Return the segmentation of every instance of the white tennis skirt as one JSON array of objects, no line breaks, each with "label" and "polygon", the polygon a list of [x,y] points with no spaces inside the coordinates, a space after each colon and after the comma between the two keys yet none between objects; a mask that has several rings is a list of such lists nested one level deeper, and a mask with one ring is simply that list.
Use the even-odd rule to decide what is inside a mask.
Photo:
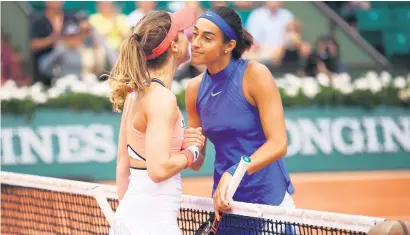
[{"label": "white tennis skirt", "polygon": [[292,197],[288,192],[286,192],[283,200],[279,206],[282,207],[284,207],[290,209],[295,209],[296,207]]},{"label": "white tennis skirt", "polygon": [[141,170],[131,169],[130,182],[127,190],[115,213],[113,222],[109,235],[161,235],[165,234],[174,235],[181,235],[182,233],[177,222],[177,217],[181,206],[182,196],[181,178],[180,174],[160,183],[155,183],[150,179],[146,170]]}]

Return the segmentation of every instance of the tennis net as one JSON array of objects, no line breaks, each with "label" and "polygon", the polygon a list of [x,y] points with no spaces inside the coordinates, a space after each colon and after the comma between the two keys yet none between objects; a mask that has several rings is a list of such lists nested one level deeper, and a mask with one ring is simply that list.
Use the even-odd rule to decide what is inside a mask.
[{"label": "tennis net", "polygon": [[[110,221],[118,205],[116,197],[116,190],[114,186],[45,177],[7,172],[1,172],[1,234],[42,234],[46,235],[57,234],[65,235],[72,234],[108,234]],[[225,214],[220,225],[220,234],[364,234],[378,222],[385,219],[378,218],[298,209],[291,210],[272,206],[234,202],[232,202],[232,214]],[[211,199],[184,195],[182,199],[182,207],[179,214],[178,223],[184,235],[194,234],[213,217],[213,207]]]}]

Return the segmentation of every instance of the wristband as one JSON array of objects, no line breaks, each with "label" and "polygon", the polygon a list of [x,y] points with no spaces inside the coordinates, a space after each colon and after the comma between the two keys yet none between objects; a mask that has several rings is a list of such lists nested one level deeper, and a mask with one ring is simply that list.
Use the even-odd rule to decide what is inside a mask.
[{"label": "wristband", "polygon": [[191,145],[193,146],[188,147],[188,148],[183,150],[183,152],[186,157],[188,161],[187,167],[185,168],[189,168],[199,157],[199,150],[197,146]]}]

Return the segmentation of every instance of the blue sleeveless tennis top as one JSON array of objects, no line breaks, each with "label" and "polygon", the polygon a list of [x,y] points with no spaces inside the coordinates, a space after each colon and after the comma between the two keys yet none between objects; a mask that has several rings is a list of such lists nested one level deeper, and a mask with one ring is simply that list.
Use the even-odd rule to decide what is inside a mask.
[{"label": "blue sleeveless tennis top", "polygon": [[[244,74],[249,61],[241,59],[231,59],[229,65],[221,71],[212,75],[207,72],[204,73],[198,93],[196,107],[201,120],[204,134],[215,146],[216,153],[214,167],[214,182],[212,194],[213,194],[217,186],[222,175],[225,171],[234,172],[238,163],[243,155],[251,156],[258,148],[266,142],[265,137],[257,108],[249,103],[244,95],[242,86]],[[246,174],[240,184],[233,198],[236,201],[273,205],[279,205],[282,201],[286,191],[293,195],[294,191],[284,159],[281,158],[268,166],[251,175]]]}]

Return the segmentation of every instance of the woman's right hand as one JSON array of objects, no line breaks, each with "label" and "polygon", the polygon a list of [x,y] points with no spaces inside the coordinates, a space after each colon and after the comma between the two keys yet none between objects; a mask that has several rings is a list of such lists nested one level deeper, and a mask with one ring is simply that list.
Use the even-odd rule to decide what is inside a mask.
[{"label": "woman's right hand", "polygon": [[189,127],[191,128],[187,128],[184,133],[184,139],[182,145],[182,149],[185,149],[193,145],[198,147],[198,149],[201,149],[204,145],[205,140],[205,136],[202,133],[202,127],[195,128]]}]

